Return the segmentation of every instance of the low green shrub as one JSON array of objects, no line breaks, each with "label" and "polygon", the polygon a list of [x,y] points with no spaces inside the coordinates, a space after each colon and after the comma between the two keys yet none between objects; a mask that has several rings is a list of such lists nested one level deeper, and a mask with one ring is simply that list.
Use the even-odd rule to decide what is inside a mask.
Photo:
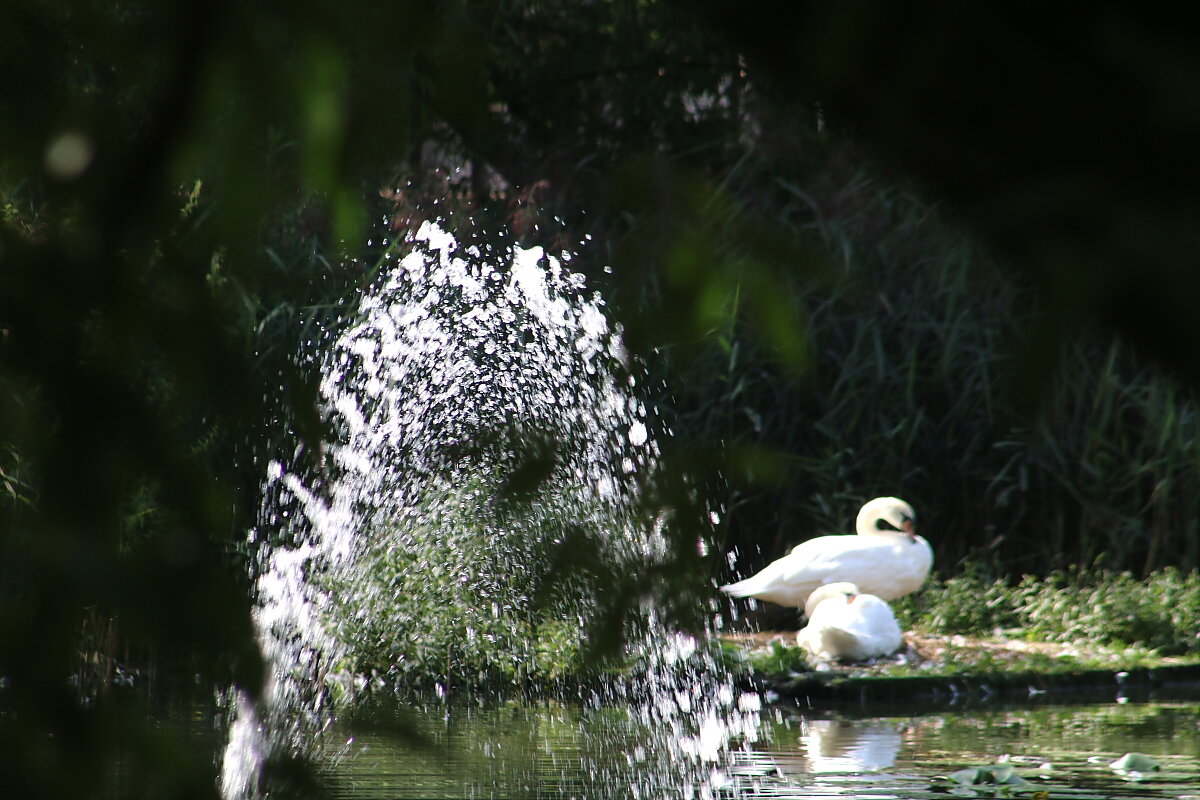
[{"label": "low green shrub", "polygon": [[988,634],[998,628],[1012,627],[1018,622],[1016,610],[1012,602],[1012,591],[1004,580],[985,578],[972,569],[962,575],[946,579],[935,576],[931,577],[922,591],[893,601],[893,608],[902,627],[920,627],[935,631],[974,635]]},{"label": "low green shrub", "polygon": [[[390,685],[412,689],[499,690],[575,685],[611,671],[622,655],[605,637],[636,635],[632,628],[641,623],[635,611],[613,606],[630,598],[614,577],[624,569],[636,575],[637,552],[623,550],[610,540],[620,537],[620,511],[598,501],[582,502],[577,494],[544,486],[528,498],[512,496],[498,478],[478,474],[472,480],[426,493],[418,505],[376,524],[376,529],[359,537],[360,551],[320,580],[330,601],[324,613],[325,626],[342,647],[342,660],[335,669],[381,677]],[[602,628],[608,622],[621,627],[619,632]]]},{"label": "low green shrub", "polygon": [[785,675],[793,673],[803,673],[813,671],[802,647],[785,645],[778,641],[773,641],[769,649],[753,651],[749,659],[749,665],[754,671],[769,675]]},{"label": "low green shrub", "polygon": [[1074,575],[1059,570],[1044,578],[1026,575],[1014,584],[1006,580],[986,578],[971,570],[951,579],[932,578],[920,593],[896,600],[893,606],[903,626],[941,634],[987,635],[997,632],[1056,642],[1092,642],[1117,646],[1140,646],[1165,655],[1200,653],[1200,573],[1166,568],[1139,580],[1127,572],[1116,573],[1101,571]]}]

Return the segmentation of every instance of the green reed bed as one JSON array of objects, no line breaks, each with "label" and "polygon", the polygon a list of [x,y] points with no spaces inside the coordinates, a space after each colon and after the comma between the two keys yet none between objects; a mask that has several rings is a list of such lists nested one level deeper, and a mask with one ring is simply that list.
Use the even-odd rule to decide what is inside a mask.
[{"label": "green reed bed", "polygon": [[1187,570],[1200,566],[1200,532],[1195,500],[1200,494],[1200,434],[1195,393],[1124,343],[1063,309],[1048,307],[1018,274],[992,262],[981,247],[909,187],[873,177],[865,168],[839,168],[835,159],[816,176],[758,175],[776,188],[760,204],[780,225],[819,245],[828,262],[822,275],[796,268],[776,291],[792,297],[807,336],[807,367],[799,373],[785,369],[739,308],[730,308],[727,324],[712,330],[707,351],[682,367],[670,386],[676,432],[690,438],[722,441],[732,456],[724,531],[725,549],[740,553],[733,570],[746,575],[811,535],[848,529],[859,504],[874,495],[897,494],[913,503],[944,574],[971,560],[988,563],[1011,575],[1081,567],[1146,572],[1173,565]]}]

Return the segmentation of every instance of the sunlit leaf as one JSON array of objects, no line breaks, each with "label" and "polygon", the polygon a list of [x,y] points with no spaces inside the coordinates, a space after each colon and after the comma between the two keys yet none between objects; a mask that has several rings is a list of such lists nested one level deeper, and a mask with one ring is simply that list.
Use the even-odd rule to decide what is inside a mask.
[{"label": "sunlit leaf", "polygon": [[1011,764],[999,764],[987,768],[991,775],[995,783],[1009,783],[1015,775],[1015,771]]},{"label": "sunlit leaf", "polygon": [[964,768],[951,773],[948,777],[956,783],[963,785],[971,785],[983,782],[984,771],[978,768]]}]

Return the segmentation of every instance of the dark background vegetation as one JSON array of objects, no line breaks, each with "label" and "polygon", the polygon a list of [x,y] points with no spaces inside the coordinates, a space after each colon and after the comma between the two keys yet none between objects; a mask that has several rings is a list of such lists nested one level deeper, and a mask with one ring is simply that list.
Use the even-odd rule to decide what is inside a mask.
[{"label": "dark background vegetation", "polygon": [[[257,507],[262,455],[281,432],[317,439],[311,379],[289,365],[310,327],[339,313],[375,264],[367,236],[384,224],[395,237],[442,208],[496,221],[520,240],[568,247],[592,235],[580,258],[656,374],[678,457],[721,503],[723,538],[744,574],[818,529],[847,526],[859,502],[880,493],[913,501],[946,576],[967,559],[999,576],[1098,566],[1136,572],[1198,564],[1195,386],[1200,379],[1197,196],[1200,54],[1193,30],[1167,17],[1146,20],[1120,4],[1090,4],[1061,19],[1007,5],[681,2],[123,2],[51,3],[11,0],[0,14],[0,536],[0,746],[15,795],[212,795],[212,763],[183,732],[154,730],[155,710],[112,689],[114,663],[157,666],[145,673],[203,687],[231,679],[255,688],[261,668],[250,630],[244,535]],[[68,676],[94,676],[82,705]],[[716,578],[734,572],[716,553]]]}]

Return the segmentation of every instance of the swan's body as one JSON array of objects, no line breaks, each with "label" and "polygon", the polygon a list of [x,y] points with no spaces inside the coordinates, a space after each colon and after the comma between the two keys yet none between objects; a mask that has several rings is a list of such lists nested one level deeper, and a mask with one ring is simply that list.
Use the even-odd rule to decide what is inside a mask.
[{"label": "swan's body", "polygon": [[843,581],[855,583],[864,593],[891,600],[914,591],[924,583],[932,564],[932,551],[926,540],[914,533],[915,513],[908,503],[893,497],[873,499],[862,507],[856,521],[857,535],[834,535],[818,537],[804,542],[751,577],[719,588],[734,597],[751,597],[787,606],[802,607],[811,593],[824,584]]},{"label": "swan's body", "polygon": [[812,594],[806,607],[808,625],[796,634],[798,644],[819,660],[861,661],[895,653],[900,647],[902,642],[900,629],[890,606],[877,596],[859,593],[855,585],[846,581],[822,586]]}]

